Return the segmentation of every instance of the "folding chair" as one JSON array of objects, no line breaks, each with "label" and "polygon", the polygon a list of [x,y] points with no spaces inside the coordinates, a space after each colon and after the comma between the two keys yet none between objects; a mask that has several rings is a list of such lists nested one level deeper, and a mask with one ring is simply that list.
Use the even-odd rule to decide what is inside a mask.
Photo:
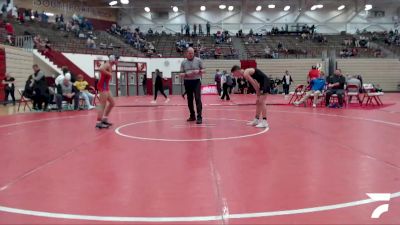
[{"label": "folding chair", "polygon": [[366,98],[366,102],[365,105],[368,106],[369,104],[374,105],[373,101],[374,99],[376,103],[379,107],[379,105],[383,105],[383,103],[380,98],[380,96],[382,96],[385,94],[382,92],[376,92],[376,91],[372,84],[363,84],[363,89],[365,93],[362,100],[361,104],[363,103],[365,98]]},{"label": "folding chair", "polygon": [[374,92],[376,91],[372,92],[366,93],[367,98],[366,105],[367,107],[369,104],[374,105],[373,101],[371,100],[375,100],[375,101],[379,107],[379,105],[383,105],[383,103],[380,98],[380,96],[382,96],[385,94],[382,92]]},{"label": "folding chair", "polygon": [[22,89],[18,89],[18,92],[20,96],[20,99],[18,105],[18,112],[19,112],[21,104],[24,104],[24,112],[26,108],[27,106],[31,112],[31,108],[28,103],[32,102],[32,100],[23,96],[23,94],[24,90]]},{"label": "folding chair", "polygon": [[289,93],[292,97],[290,99],[288,104],[291,104],[296,101],[300,99],[304,95],[304,91],[303,90],[305,85],[301,84],[299,85],[297,85],[294,91]]},{"label": "folding chair", "polygon": [[[316,95],[315,97],[315,93],[313,93],[309,96],[311,97],[306,100],[308,101],[311,106],[313,103],[314,98],[317,98],[318,104],[321,106],[323,106],[325,103],[324,99],[325,97],[324,91],[320,92],[317,97]],[[322,98],[322,100],[319,99]]]},{"label": "folding chair", "polygon": [[353,97],[356,97],[360,105],[362,105],[362,102],[360,96],[359,87],[357,85],[353,84],[348,84],[346,88],[347,102],[349,104],[350,104]]}]

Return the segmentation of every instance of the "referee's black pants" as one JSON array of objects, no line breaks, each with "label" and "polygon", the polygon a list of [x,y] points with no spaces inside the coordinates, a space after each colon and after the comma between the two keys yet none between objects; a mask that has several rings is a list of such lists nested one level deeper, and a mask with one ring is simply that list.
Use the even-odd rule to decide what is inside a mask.
[{"label": "referee's black pants", "polygon": [[202,110],[201,91],[201,83],[200,79],[196,79],[198,80],[184,80],[184,84],[187,95],[188,106],[190,113],[190,117],[194,119],[196,114],[194,109],[193,98],[194,98],[196,102],[197,114],[197,118],[200,119],[202,118]]}]

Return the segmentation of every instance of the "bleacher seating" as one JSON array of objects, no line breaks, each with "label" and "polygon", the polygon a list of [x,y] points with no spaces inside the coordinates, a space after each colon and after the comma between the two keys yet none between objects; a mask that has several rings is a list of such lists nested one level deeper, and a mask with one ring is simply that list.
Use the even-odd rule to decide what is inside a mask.
[{"label": "bleacher seating", "polygon": [[[337,57],[340,57],[340,51],[345,48],[346,48],[343,44],[345,39],[353,37],[350,35],[324,35],[327,41],[326,43],[322,43],[308,39],[304,40],[299,36],[285,35],[269,35],[265,36],[256,37],[259,39],[259,43],[248,43],[248,38],[243,36],[242,41],[245,45],[246,50],[249,58],[265,58],[265,53],[264,49],[268,46],[271,50],[275,50],[278,54],[279,58],[322,58],[322,51],[335,50]],[[357,57],[374,57],[374,50],[365,48],[355,48],[359,51]],[[278,50],[278,44],[280,41],[282,44],[284,49],[288,51]]]},{"label": "bleacher seating", "polygon": [[[76,37],[73,33],[64,31],[57,30],[53,24],[48,24],[36,22],[25,22],[25,24],[20,24],[16,22],[13,22],[14,27],[17,35],[23,35],[25,31],[33,35],[38,33],[43,39],[47,37],[50,42],[53,49],[63,52],[78,53],[91,54],[108,55],[112,54],[127,55],[137,55],[138,51],[132,47],[119,40],[114,38],[106,32],[102,31],[94,31],[93,34],[96,38],[95,40],[97,47],[96,49],[87,48],[86,43],[87,39],[81,39]],[[99,47],[101,42],[109,46],[112,42],[113,48],[102,49]]]}]

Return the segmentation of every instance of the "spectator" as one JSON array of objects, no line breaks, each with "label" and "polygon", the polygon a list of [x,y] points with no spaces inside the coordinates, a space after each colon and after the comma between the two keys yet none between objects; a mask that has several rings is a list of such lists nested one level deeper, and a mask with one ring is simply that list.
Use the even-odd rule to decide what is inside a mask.
[{"label": "spectator", "polygon": [[11,74],[7,73],[2,83],[5,87],[4,88],[5,93],[4,102],[3,101],[4,107],[8,102],[8,97],[10,94],[13,102],[13,105],[15,105],[15,94],[14,96],[15,91],[15,87],[14,82],[15,82],[15,78],[9,75]]},{"label": "spectator", "polygon": [[203,35],[202,25],[200,23],[199,26],[199,35]]},{"label": "spectator", "polygon": [[320,71],[320,78],[326,80],[327,78],[325,75],[324,71]]},{"label": "spectator", "polygon": [[214,53],[215,59],[216,59],[221,56],[222,56],[222,50],[219,46],[215,48],[215,52]]},{"label": "spectator", "polygon": [[214,77],[214,80],[217,88],[218,94],[220,97],[221,95],[221,75],[223,75],[219,72],[219,68],[218,70],[217,68],[216,73]]},{"label": "spectator", "polygon": [[42,43],[44,46],[44,53],[46,53],[50,51],[51,51],[51,43],[50,42],[46,37],[43,43]]},{"label": "spectator", "polygon": [[279,42],[277,48],[278,46],[278,50],[280,50],[284,47],[283,46],[282,42]]},{"label": "spectator", "polygon": [[156,50],[152,42],[147,42],[148,44],[148,48],[151,52],[152,51],[153,54],[154,52],[155,54]]},{"label": "spectator", "polygon": [[223,91],[222,91],[223,93],[221,97],[222,100],[224,100],[226,95],[226,100],[228,101],[230,100],[229,91],[228,89],[232,87],[233,83],[233,81],[232,76],[224,71],[225,72],[222,77],[221,80],[222,87]]},{"label": "spectator", "polygon": [[269,46],[266,46],[264,50],[265,56],[265,58],[272,58],[271,52],[271,48],[270,50]]},{"label": "spectator", "polygon": [[310,29],[312,34],[314,34],[316,28],[315,25],[312,25]]},{"label": "spectator", "polygon": [[[42,72],[37,64],[33,65],[33,67],[34,73],[32,77],[31,87],[33,90],[34,95],[32,101],[33,99],[33,109],[36,110],[40,110],[45,109],[43,110],[48,110],[49,96],[49,91],[47,83],[45,79],[45,76],[43,72]],[[42,108],[43,106],[43,102],[44,104],[44,108]]]},{"label": "spectator", "polygon": [[23,94],[23,96],[29,99],[33,99],[34,98],[33,85],[34,80],[33,79],[33,75],[30,75],[28,78],[28,79],[25,84],[24,90],[22,94]]},{"label": "spectator", "polygon": [[64,100],[70,102],[73,100],[74,100],[74,110],[77,110],[79,105],[79,92],[77,88],[73,85],[72,84],[69,80],[65,78],[61,84],[57,86],[57,90],[56,101],[58,110],[61,111],[62,109],[62,101]]},{"label": "spectator", "polygon": [[39,14],[37,10],[33,13],[33,14],[36,20],[40,19],[39,18]]},{"label": "spectator", "polygon": [[229,36],[226,40],[227,45],[228,44],[231,44],[232,42],[232,38],[230,37]]},{"label": "spectator", "polygon": [[339,104],[337,107],[339,108],[343,107],[344,87],[345,83],[345,79],[342,74],[340,69],[337,69],[334,74],[334,75],[328,77],[327,81],[328,85],[328,89],[326,93],[326,106],[329,107],[336,107],[335,105],[329,105],[330,103],[330,99],[333,94],[336,94],[338,98],[339,102]]},{"label": "spectator", "polygon": [[146,75],[144,75],[142,81],[143,94],[146,95],[147,95],[147,85],[146,87],[147,83],[147,79]]},{"label": "spectator", "polygon": [[87,42],[87,47],[90,48],[95,49],[96,47],[95,41],[90,37],[88,37]]},{"label": "spectator", "polygon": [[207,36],[210,36],[210,31],[211,27],[209,22],[208,20],[206,26]]},{"label": "spectator", "polygon": [[311,84],[311,90],[307,92],[306,93],[299,101],[292,103],[296,106],[298,106],[301,104],[305,103],[308,98],[313,97],[313,107],[315,108],[319,102],[319,97],[324,89],[325,85],[325,80],[321,78],[315,78],[317,79],[313,79],[310,84]]},{"label": "spectator", "polygon": [[186,24],[185,28],[186,34],[186,36],[190,36],[190,28],[189,24]]},{"label": "spectator", "polygon": [[70,72],[67,66],[63,66],[65,67],[62,67],[63,74],[65,77],[66,78],[72,82],[73,84],[76,80],[76,77],[72,74]]},{"label": "spectator", "polygon": [[2,15],[2,19],[5,20],[7,17],[7,5],[4,3],[2,6],[1,11]]},{"label": "spectator", "polygon": [[374,51],[374,55],[377,59],[377,57],[381,57],[382,55],[382,53],[381,49],[377,49],[375,50]]},{"label": "spectator", "polygon": [[243,36],[243,32],[241,28],[238,32],[238,37],[242,37]]},{"label": "spectator", "polygon": [[[347,85],[354,85],[358,87],[354,89],[351,88],[347,90],[349,91],[352,92],[360,92],[360,91],[362,88],[361,80],[356,76],[352,76],[346,81]],[[351,102],[351,100],[352,96],[349,96],[349,102]]]},{"label": "spectator", "polygon": [[42,51],[44,46],[42,42],[41,38],[39,34],[38,34],[34,37],[33,41],[34,41],[35,48],[39,50],[40,51]]},{"label": "spectator", "polygon": [[283,88],[285,96],[286,98],[289,94],[289,92],[290,86],[293,81],[293,80],[290,74],[289,75],[289,71],[286,70],[284,75],[281,81],[283,85]]},{"label": "spectator", "polygon": [[237,80],[239,92],[242,94],[247,94],[247,90],[248,86],[246,79],[245,79],[241,77],[240,76]]},{"label": "spectator", "polygon": [[308,74],[307,81],[309,82],[313,79],[319,78],[320,76],[320,72],[317,67],[318,66],[312,66],[312,68],[309,72]]},{"label": "spectator", "polygon": [[89,87],[89,83],[88,82],[84,80],[83,76],[80,73],[77,77],[78,79],[79,80],[75,81],[74,85],[77,89],[79,92],[79,96],[83,98],[85,100],[85,104],[89,110],[96,108],[92,105],[94,95],[92,94],[88,91]]},{"label": "spectator", "polygon": [[150,102],[152,103],[156,103],[158,91],[159,92],[165,97],[165,103],[168,103],[170,100],[166,95],[164,92],[163,80],[162,73],[158,70],[160,69],[156,69],[155,73],[156,79],[155,77],[154,92],[154,100]]},{"label": "spectator", "polygon": [[13,25],[11,23],[7,22],[5,25],[5,30],[6,28],[7,35],[14,35],[15,33]]}]

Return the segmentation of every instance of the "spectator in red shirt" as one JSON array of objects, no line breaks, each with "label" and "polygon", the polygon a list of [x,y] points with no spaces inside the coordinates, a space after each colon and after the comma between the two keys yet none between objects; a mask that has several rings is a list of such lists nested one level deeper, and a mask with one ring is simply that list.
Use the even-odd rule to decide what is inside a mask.
[{"label": "spectator in red shirt", "polygon": [[312,80],[320,77],[320,72],[317,68],[316,66],[312,66],[312,68],[309,72],[307,80],[309,83]]},{"label": "spectator in red shirt", "polygon": [[219,56],[223,55],[222,54],[222,49],[220,47],[216,47],[215,49],[215,53],[214,54],[216,60]]},{"label": "spectator in red shirt", "polygon": [[7,22],[5,26],[5,28],[7,32],[8,35],[14,35],[14,29],[12,25],[12,24]]}]

